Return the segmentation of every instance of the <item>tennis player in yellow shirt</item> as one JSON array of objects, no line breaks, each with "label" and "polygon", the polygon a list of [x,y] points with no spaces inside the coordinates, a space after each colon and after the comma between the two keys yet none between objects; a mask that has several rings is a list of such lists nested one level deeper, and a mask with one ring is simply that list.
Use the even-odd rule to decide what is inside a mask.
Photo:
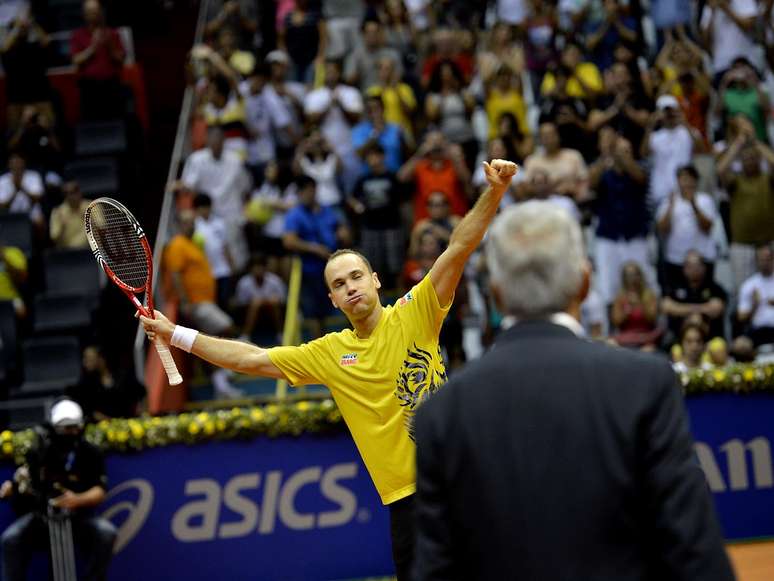
[{"label": "tennis player in yellow shirt", "polygon": [[365,257],[353,250],[340,250],[330,255],[324,274],[332,303],[345,314],[353,328],[334,333],[302,345],[264,349],[251,344],[208,336],[182,326],[175,326],[159,312],[155,320],[140,317],[149,338],[153,340],[156,336],[213,364],[242,373],[285,379],[292,385],[323,384],[329,388],[351,433],[383,503],[389,506],[393,557],[399,581],[408,580],[414,555],[413,494],[415,490],[415,446],[413,440],[412,419],[418,405],[438,390],[447,378],[439,347],[439,333],[468,258],[480,243],[518,167],[510,161],[494,160],[483,164],[489,187],[454,230],[447,248],[439,257],[427,276],[393,305],[383,307],[379,298],[380,280]]}]

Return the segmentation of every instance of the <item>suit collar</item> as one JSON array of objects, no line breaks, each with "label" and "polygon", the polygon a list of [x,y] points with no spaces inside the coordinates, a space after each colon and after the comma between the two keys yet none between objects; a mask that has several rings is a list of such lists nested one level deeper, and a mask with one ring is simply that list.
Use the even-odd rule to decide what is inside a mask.
[{"label": "suit collar", "polygon": [[[583,336],[581,327],[573,318],[572,322],[576,324],[572,327],[563,317],[558,320],[553,317],[549,319],[530,320],[518,322],[511,327],[501,333],[495,340],[495,346],[502,343],[514,340],[521,340],[541,338],[558,338],[569,339],[582,338]],[[582,334],[577,335],[575,326],[580,330]],[[565,314],[566,317],[571,317]]]},{"label": "suit collar", "polygon": [[567,313],[563,312],[558,312],[550,317],[550,321],[555,324],[560,325],[567,328],[571,331],[578,337],[585,337],[585,331],[579,322],[573,317]]}]

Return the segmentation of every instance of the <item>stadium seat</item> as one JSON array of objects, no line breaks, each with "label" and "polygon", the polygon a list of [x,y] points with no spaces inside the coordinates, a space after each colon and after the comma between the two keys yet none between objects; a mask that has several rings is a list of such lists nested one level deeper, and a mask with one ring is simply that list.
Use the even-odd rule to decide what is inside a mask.
[{"label": "stadium seat", "polygon": [[43,422],[48,418],[50,409],[56,399],[53,397],[36,397],[34,398],[0,401],[0,426],[2,429],[21,430],[33,427]]},{"label": "stadium seat", "polygon": [[127,140],[125,124],[120,120],[113,121],[87,122],[77,124],[75,130],[75,153],[79,156],[116,155],[124,154],[127,150]]},{"label": "stadium seat", "polygon": [[119,173],[117,161],[112,158],[89,158],[70,162],[65,169],[65,173],[79,183],[81,190],[86,197],[96,197],[115,194],[119,191]]},{"label": "stadium seat", "polygon": [[12,301],[0,301],[0,382],[4,382],[13,377],[17,367],[18,346],[17,341],[16,316]]},{"label": "stadium seat", "polygon": [[53,27],[53,30],[59,30],[68,31],[76,29],[83,25],[82,4],[81,0],[48,0],[46,9],[51,21],[49,25]]},{"label": "stadium seat", "polygon": [[28,215],[19,213],[5,213],[0,215],[0,243],[7,246],[13,246],[19,248],[29,257],[32,253],[33,247],[32,226],[30,221]]},{"label": "stadium seat", "polygon": [[44,256],[44,273],[46,289],[49,294],[78,294],[90,300],[95,300],[100,290],[100,270],[90,250],[50,250]]},{"label": "stadium seat", "polygon": [[11,390],[12,398],[21,398],[60,394],[79,381],[81,370],[81,356],[79,342],[77,337],[62,337],[36,338],[26,341],[23,346],[24,376],[24,381],[18,389]]},{"label": "stadium seat", "polygon": [[90,326],[92,322],[89,298],[82,294],[62,293],[45,293],[36,297],[34,303],[34,319],[33,330],[34,334],[76,333]]}]

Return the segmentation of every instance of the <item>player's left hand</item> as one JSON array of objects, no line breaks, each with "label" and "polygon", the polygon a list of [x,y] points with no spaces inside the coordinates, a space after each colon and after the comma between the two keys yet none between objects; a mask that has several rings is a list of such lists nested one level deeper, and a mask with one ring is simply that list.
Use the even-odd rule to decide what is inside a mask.
[{"label": "player's left hand", "polygon": [[486,180],[492,188],[503,192],[510,184],[512,178],[516,175],[519,170],[519,166],[512,162],[500,159],[495,159],[488,163],[483,161]]}]

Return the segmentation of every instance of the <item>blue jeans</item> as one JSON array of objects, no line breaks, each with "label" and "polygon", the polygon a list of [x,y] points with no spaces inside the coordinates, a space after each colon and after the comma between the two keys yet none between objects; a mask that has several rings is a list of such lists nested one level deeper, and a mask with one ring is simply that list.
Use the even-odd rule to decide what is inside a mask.
[{"label": "blue jeans", "polygon": [[[4,581],[26,581],[28,565],[35,551],[48,547],[48,534],[46,522],[38,513],[28,513],[15,521],[5,530],[0,538],[0,545],[2,549],[2,577]],[[85,574],[78,577],[92,581],[105,581],[117,532],[115,526],[109,521],[100,517],[83,515],[72,517],[73,543],[77,552],[85,557]]]}]

